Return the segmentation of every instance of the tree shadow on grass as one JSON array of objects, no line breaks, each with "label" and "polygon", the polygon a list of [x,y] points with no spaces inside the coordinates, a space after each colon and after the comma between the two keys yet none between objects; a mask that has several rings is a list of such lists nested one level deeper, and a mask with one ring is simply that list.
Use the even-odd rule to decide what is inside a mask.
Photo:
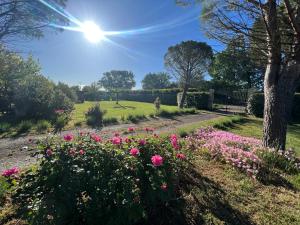
[{"label": "tree shadow on grass", "polygon": [[[251,220],[249,216],[243,213],[237,209],[233,208],[230,204],[226,199],[226,193],[219,184],[204,176],[200,174],[200,173],[193,169],[189,174],[184,174],[183,183],[184,188],[186,192],[189,192],[189,195],[193,197],[189,200],[192,202],[187,202],[186,207],[186,213],[188,214],[192,211],[192,215],[186,215],[190,220],[188,224],[193,224],[197,225],[204,224],[208,220],[204,217],[208,214],[212,215],[215,219],[224,222],[225,224],[238,225],[242,224],[245,225],[249,225],[254,224]],[[214,224],[213,222],[209,224]]]},{"label": "tree shadow on grass", "polygon": [[136,109],[136,107],[132,106],[121,105],[120,103],[116,103],[116,105],[112,107],[114,108],[118,109],[116,108],[120,109],[118,108],[127,109]]}]

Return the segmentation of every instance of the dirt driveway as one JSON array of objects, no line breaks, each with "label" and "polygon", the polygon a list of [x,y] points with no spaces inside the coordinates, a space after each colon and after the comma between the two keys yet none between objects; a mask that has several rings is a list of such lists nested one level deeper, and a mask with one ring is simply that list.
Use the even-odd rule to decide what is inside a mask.
[{"label": "dirt driveway", "polygon": [[[7,168],[14,166],[22,167],[32,163],[37,159],[31,157],[31,153],[30,148],[32,145],[30,140],[43,139],[48,135],[43,135],[27,136],[15,138],[6,138],[0,139],[0,173]],[[101,135],[105,137],[109,137],[113,135],[116,131],[123,131],[127,130],[127,128],[132,126],[136,128],[141,130],[145,127],[151,127],[155,128],[155,133],[167,132],[186,125],[192,124],[196,122],[208,120],[218,117],[220,115],[213,113],[200,113],[202,114],[188,115],[175,117],[171,119],[161,118],[144,121],[137,124],[123,124],[106,127],[101,130]],[[82,131],[91,132],[100,132],[93,129],[81,129]],[[73,130],[69,131],[64,131],[61,135],[72,132],[78,132],[78,130]]]}]

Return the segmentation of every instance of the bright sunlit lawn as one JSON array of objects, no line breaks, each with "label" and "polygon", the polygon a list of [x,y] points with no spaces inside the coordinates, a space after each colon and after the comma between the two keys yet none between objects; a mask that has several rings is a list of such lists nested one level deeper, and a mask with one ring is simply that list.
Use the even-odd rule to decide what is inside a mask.
[{"label": "bright sunlit lawn", "polygon": [[[119,105],[118,103],[117,105],[115,101],[101,101],[100,104],[101,109],[107,111],[104,117],[105,118],[117,118],[119,121],[122,117],[125,118],[129,115],[143,115],[148,116],[156,113],[156,110],[153,103],[149,103],[130,101],[119,101]],[[75,109],[72,115],[72,120],[74,124],[80,122],[84,122],[85,120],[85,114],[88,110],[91,107],[97,103],[95,102],[91,102],[87,101],[83,103],[75,105]],[[173,106],[161,105],[161,109],[163,110],[167,110],[169,112],[173,112],[178,111],[178,107],[177,106]]]}]

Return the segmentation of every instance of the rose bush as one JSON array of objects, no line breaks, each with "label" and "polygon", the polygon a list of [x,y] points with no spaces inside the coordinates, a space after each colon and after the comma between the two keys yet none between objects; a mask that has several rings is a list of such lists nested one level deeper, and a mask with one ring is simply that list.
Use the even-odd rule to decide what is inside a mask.
[{"label": "rose bush", "polygon": [[96,134],[80,133],[79,135],[67,134],[62,138],[52,137],[38,144],[39,153],[42,157],[38,167],[24,172],[20,179],[19,188],[14,197],[15,201],[19,206],[23,216],[32,224],[98,224],[112,225],[155,224],[154,220],[161,220],[159,224],[170,224],[172,220],[165,221],[158,215],[179,204],[181,195],[179,189],[180,176],[184,174],[189,166],[188,160],[190,156],[182,146],[179,139],[174,135],[169,138],[162,138],[157,135],[140,138],[138,136],[124,137],[117,135],[108,140],[103,140]]}]

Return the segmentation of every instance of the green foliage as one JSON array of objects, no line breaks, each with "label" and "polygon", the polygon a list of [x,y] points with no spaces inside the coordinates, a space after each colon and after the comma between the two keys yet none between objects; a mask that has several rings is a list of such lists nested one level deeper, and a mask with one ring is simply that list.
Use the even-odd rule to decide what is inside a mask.
[{"label": "green foliage", "polygon": [[249,98],[247,104],[247,111],[248,113],[257,117],[263,117],[264,103],[264,95],[260,93],[253,93]]},{"label": "green foliage", "polygon": [[49,121],[45,120],[39,120],[38,122],[37,120],[36,128],[37,132],[44,132],[49,130],[51,126],[51,123]]},{"label": "green foliage", "polygon": [[118,99],[119,91],[122,90],[129,90],[133,88],[136,84],[135,80],[134,79],[134,75],[132,72],[128,71],[121,71],[113,70],[109,72],[105,72],[102,77],[99,81],[99,85],[103,87],[107,90],[116,94],[116,100],[118,103],[119,97]]},{"label": "green foliage", "polygon": [[[44,29],[50,29],[44,25],[47,24],[52,23],[54,24],[67,25],[70,21],[55,10],[54,10],[46,4],[45,4],[40,1],[22,1],[6,0],[1,2],[1,8],[2,12],[0,15],[0,20],[2,21],[0,27],[0,38],[1,42],[8,41],[16,41],[18,36],[24,39],[25,37],[32,38],[42,38]],[[63,10],[67,1],[68,0],[54,0],[52,4],[54,4],[57,9]],[[61,31],[61,29],[53,27],[56,31]],[[34,11],[31,9],[35,9]]]},{"label": "green foliage", "polygon": [[169,74],[162,72],[160,73],[152,73],[146,74],[143,80],[142,81],[142,85],[143,89],[160,89],[169,88],[171,84],[170,79],[171,78]]},{"label": "green foliage", "polygon": [[[247,109],[248,113],[257,117],[261,117],[263,116],[264,106],[264,94],[262,93],[253,93],[248,100]],[[293,105],[291,115],[293,120],[299,120],[300,116],[300,93],[296,93],[294,97]]]},{"label": "green foliage", "polygon": [[86,119],[86,123],[90,126],[94,127],[98,127],[98,128],[103,126],[103,118],[106,112],[107,111],[101,110],[100,105],[98,102],[96,105],[90,108],[89,109],[86,113],[85,115]]},{"label": "green foliage", "polygon": [[4,177],[0,176],[0,207],[1,209],[2,203],[4,200],[6,195],[10,188],[10,184],[8,183]]},{"label": "green foliage", "polygon": [[78,101],[78,97],[76,91],[70,87],[66,84],[60,82],[56,85],[56,89],[60,90],[63,93],[73,102],[77,102]]},{"label": "green foliage", "polygon": [[104,118],[103,120],[103,124],[107,126],[108,125],[118,124],[118,119],[113,117],[107,117],[109,118]]},{"label": "green foliage", "polygon": [[60,111],[56,111],[56,115],[54,120],[53,123],[54,129],[54,133],[57,133],[62,131],[64,127],[68,124],[71,119],[71,116],[69,111],[66,111],[62,110]]},{"label": "green foliage", "polygon": [[[177,152],[172,146],[168,138],[164,139],[148,137],[145,140],[147,144],[141,145],[139,138],[130,138],[131,141],[120,144],[114,144],[110,141],[101,143],[96,141],[93,135],[82,135],[69,142],[55,141],[49,140],[45,143],[40,144],[40,152],[44,157],[35,171],[31,170],[25,172],[20,181],[20,186],[14,197],[14,201],[20,206],[19,210],[26,219],[32,224],[95,224],[118,225],[153,224],[173,224],[183,219],[177,213],[179,209],[181,195],[178,190],[180,176],[186,172],[188,165],[187,161],[176,157]],[[152,165],[151,158],[155,155],[160,155],[163,159],[163,163],[160,167]],[[140,153],[133,157],[129,151],[133,148],[138,148]],[[164,216],[161,212],[168,212],[168,216]]]},{"label": "green foliage", "polygon": [[208,109],[209,97],[209,93],[203,92],[188,92],[187,94],[186,101],[187,107],[194,107],[198,109]]},{"label": "green foliage", "polygon": [[21,134],[21,133],[25,133],[29,131],[33,126],[33,123],[31,121],[27,120],[25,120],[21,121],[18,125],[17,132]]},{"label": "green foliage", "polygon": [[292,149],[289,149],[284,151],[278,150],[280,151],[273,150],[275,151],[268,151],[264,149],[265,150],[258,151],[257,153],[262,160],[263,162],[263,166],[267,168],[268,170],[273,171],[279,170],[284,173],[291,174],[293,174],[300,173],[300,163],[299,159],[296,158],[295,153]]},{"label": "green foliage", "polygon": [[133,115],[131,114],[127,116],[127,121],[129,121],[133,123],[136,123],[142,120],[145,120],[147,117],[146,116],[141,114],[142,115],[135,114],[137,115]]},{"label": "green foliage", "polygon": [[0,133],[4,133],[9,131],[11,127],[11,124],[6,122],[0,122]]},{"label": "green foliage", "polygon": [[36,75],[34,76],[28,76],[19,84],[17,93],[15,93],[14,99],[16,116],[20,118],[48,119],[52,119],[54,116],[54,111],[57,109],[61,109],[69,111],[73,110],[73,103],[64,93],[59,90],[55,90],[54,84],[44,77],[40,75]]},{"label": "green foliage", "polygon": [[30,57],[26,60],[19,55],[15,53],[8,50],[1,45],[0,46],[0,104],[0,112],[10,112],[12,109],[12,105],[14,104],[13,99],[15,93],[19,92],[18,85],[23,79],[30,75],[38,75],[40,72],[40,68],[38,64],[34,61],[32,57]]},{"label": "green foliage", "polygon": [[225,50],[215,55],[213,62],[210,68],[209,72],[212,77],[212,82],[215,89],[220,90],[235,90],[239,89],[260,88],[263,86],[263,69],[257,66],[257,63],[252,60],[250,50],[246,46],[245,41],[243,37],[239,37],[232,40],[227,46]]}]

